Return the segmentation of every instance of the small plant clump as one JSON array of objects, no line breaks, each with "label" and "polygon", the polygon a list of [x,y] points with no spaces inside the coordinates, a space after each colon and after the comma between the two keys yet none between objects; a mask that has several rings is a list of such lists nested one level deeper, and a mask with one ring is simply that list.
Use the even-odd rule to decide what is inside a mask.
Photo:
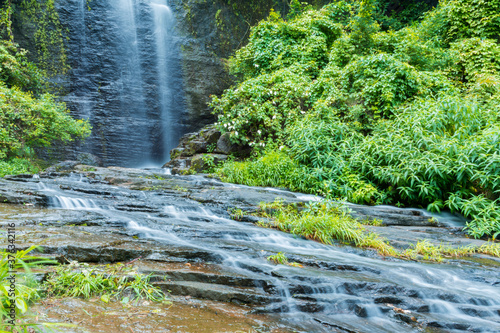
[{"label": "small plant clump", "polygon": [[274,262],[275,264],[279,264],[286,265],[289,263],[287,258],[285,254],[282,252],[277,253],[277,254],[267,257],[267,260],[270,261]]},{"label": "small plant clump", "polygon": [[132,267],[121,264],[101,266],[91,266],[85,263],[79,263],[74,261],[67,265],[58,267],[49,277],[46,281],[44,285],[49,296],[64,297],[80,297],[87,298],[98,296],[106,303],[113,299],[124,301],[144,299],[156,302],[168,302],[167,297],[162,290],[154,286],[150,283],[151,275],[145,275],[136,273]]},{"label": "small plant clump", "polygon": [[376,249],[380,254],[397,256],[397,251],[377,235],[366,231],[358,221],[351,217],[341,204],[327,200],[319,202],[310,202],[303,210],[299,211],[296,206],[286,205],[282,201],[278,200],[270,204],[261,204],[262,216],[268,218],[270,222],[261,222],[262,226],[271,227],[298,235],[330,245],[337,241],[347,244],[353,244],[360,247]]},{"label": "small plant clump", "polygon": [[[32,269],[44,264],[54,264],[54,261],[30,255],[30,253],[38,247],[32,246],[27,249],[18,251],[14,254],[5,250],[0,251],[0,332],[9,332],[5,330],[13,325],[9,322],[12,318],[16,318],[15,327],[27,333],[29,329],[38,326],[48,327],[54,325],[49,323],[35,323],[34,317],[29,313],[29,305],[41,297],[39,287],[33,276]],[[12,271],[16,271],[15,281],[10,278]],[[16,316],[11,316],[13,310]],[[15,288],[10,288],[13,283]]]},{"label": "small plant clump", "polygon": [[[263,227],[269,227],[301,236],[330,245],[337,241],[346,244],[354,245],[361,248],[374,249],[381,255],[414,260],[421,258],[425,260],[436,261],[441,261],[445,258],[453,258],[466,257],[475,254],[485,254],[500,257],[500,243],[488,242],[480,246],[472,246],[456,247],[445,245],[435,245],[426,239],[411,245],[411,248],[401,251],[393,247],[385,240],[375,233],[367,231],[360,222],[350,216],[348,212],[341,203],[325,200],[318,202],[310,202],[304,209],[300,209],[295,205],[285,205],[283,201],[278,200],[271,203],[261,203],[259,216],[268,218],[266,222],[261,221],[259,225]],[[275,263],[288,264],[286,256],[281,252],[267,258]]]},{"label": "small plant clump", "polygon": [[287,257],[286,256],[283,252],[280,252],[274,255],[271,255],[267,257],[267,260],[272,262],[276,264],[286,265],[296,267],[302,267],[302,265],[296,262],[289,262]]}]

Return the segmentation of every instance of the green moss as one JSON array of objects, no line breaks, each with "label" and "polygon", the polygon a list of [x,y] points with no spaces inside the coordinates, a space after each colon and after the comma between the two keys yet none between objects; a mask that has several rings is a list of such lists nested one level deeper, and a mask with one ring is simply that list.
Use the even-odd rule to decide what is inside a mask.
[{"label": "green moss", "polygon": [[67,73],[70,67],[67,62],[67,53],[65,45],[67,31],[63,27],[59,19],[59,15],[55,7],[55,0],[23,0],[17,10],[19,11],[18,15],[21,19],[24,27],[30,27],[33,35],[35,46],[35,61],[41,69],[43,69],[49,76],[53,76]]}]

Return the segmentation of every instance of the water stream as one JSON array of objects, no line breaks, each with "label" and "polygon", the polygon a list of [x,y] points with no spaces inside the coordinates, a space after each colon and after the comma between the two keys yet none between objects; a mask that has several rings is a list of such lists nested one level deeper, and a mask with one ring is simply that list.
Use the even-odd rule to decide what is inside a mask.
[{"label": "water stream", "polygon": [[[277,231],[258,227],[251,223],[239,222],[230,219],[225,210],[215,206],[208,206],[173,194],[151,191],[134,191],[126,188],[100,184],[81,175],[74,174],[48,183],[41,179],[31,180],[37,190],[50,197],[50,206],[57,210],[90,211],[112,221],[120,221],[129,234],[170,246],[184,248],[195,253],[205,253],[208,257],[205,261],[221,268],[224,272],[267,282],[261,293],[272,295],[273,302],[262,306],[260,311],[281,313],[283,322],[304,332],[409,332],[425,330],[436,332],[500,332],[500,283],[498,266],[491,267],[458,261],[445,264],[421,263],[399,260],[388,260],[368,252],[346,246],[329,246]],[[303,268],[272,264],[266,260],[266,256],[284,251],[290,260],[302,263]],[[181,178],[194,185],[204,180],[210,187],[211,181],[198,176]],[[294,194],[284,191],[289,196]]]}]

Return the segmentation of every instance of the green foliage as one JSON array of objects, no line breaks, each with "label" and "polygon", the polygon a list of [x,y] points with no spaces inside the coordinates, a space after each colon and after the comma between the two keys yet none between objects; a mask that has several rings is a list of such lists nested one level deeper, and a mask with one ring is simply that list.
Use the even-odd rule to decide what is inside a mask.
[{"label": "green foliage", "polygon": [[450,39],[457,39],[474,37],[495,39],[496,41],[500,41],[500,0],[449,0],[444,2],[449,22],[449,29],[448,33]]},{"label": "green foliage", "polygon": [[24,25],[31,27],[33,30],[34,40],[36,47],[34,56],[39,67],[43,69],[49,76],[64,74],[70,69],[67,63],[67,56],[65,48],[66,32],[63,28],[60,22],[58,13],[55,7],[55,0],[23,0],[20,5],[21,10],[20,15]]},{"label": "green foliage", "polygon": [[0,5],[0,38],[4,40],[12,41],[13,37],[12,30],[12,22],[11,18],[12,12],[12,6],[10,2],[11,1],[3,1]]},{"label": "green foliage", "polygon": [[396,119],[380,121],[369,136],[362,137],[339,120],[316,117],[306,118],[288,129],[290,150],[296,160],[317,170],[322,170],[322,179],[328,179],[322,191],[331,196],[345,198],[356,203],[389,203],[404,202],[409,205],[423,205],[433,210],[439,210],[445,207],[460,212],[473,220],[469,225],[471,234],[478,237],[484,234],[496,235],[500,229],[499,208],[497,204],[500,182],[499,154],[500,142],[498,118],[498,111],[481,107],[479,103],[451,95],[429,100],[419,99],[400,111]]},{"label": "green foliage", "polygon": [[0,82],[0,159],[17,157],[33,156],[33,148],[49,146],[52,142],[57,141],[67,142],[72,141],[75,136],[84,137],[91,133],[87,122],[80,120],[74,120],[66,109],[64,104],[57,102],[52,95],[46,94],[36,97],[30,93],[21,91],[18,87],[9,88]]},{"label": "green foliage", "polygon": [[[35,149],[49,146],[54,142],[66,143],[78,138],[84,138],[90,134],[90,128],[87,121],[73,119],[63,103],[58,102],[56,97],[45,92],[47,85],[42,71],[32,63],[27,60],[26,51],[18,48],[13,41],[0,41],[0,175],[31,172],[35,172],[39,170],[34,162],[29,162],[34,156]],[[1,18],[0,24],[9,31],[11,23],[11,7],[9,3],[0,8]],[[56,23],[57,17],[53,16],[55,11],[53,1],[47,0],[45,4],[47,11],[44,15],[52,15],[52,23]],[[41,5],[35,0],[30,8],[26,1],[22,3],[31,9]],[[45,26],[51,33],[55,33],[55,29]],[[47,59],[53,60],[52,56],[46,55]]]},{"label": "green foliage", "polygon": [[44,83],[43,77],[40,71],[33,64],[28,61],[26,56],[27,52],[24,50],[17,48],[15,44],[9,41],[0,41],[0,79],[8,88],[17,87],[25,91],[31,91],[36,93],[40,92]]},{"label": "green foliage", "polygon": [[435,245],[426,240],[417,242],[417,244],[413,244],[410,248],[401,253],[402,256],[412,259],[417,259],[420,255],[424,260],[441,261],[445,258],[454,258],[471,256],[476,253],[486,254],[497,257],[500,256],[500,244],[487,242],[480,246],[471,246],[473,245],[458,247],[454,247],[443,245]]},{"label": "green foliage", "polygon": [[419,71],[409,64],[400,60],[394,55],[383,53],[358,57],[350,61],[345,67],[340,68],[334,63],[323,71],[316,83],[312,85],[312,94],[317,100],[314,109],[321,109],[325,107],[334,107],[340,116],[344,116],[355,125],[358,123],[363,125],[368,124],[373,120],[390,117],[402,103],[418,96],[428,96],[441,90],[451,89],[450,85],[445,78],[438,74]]},{"label": "green foliage", "polygon": [[267,257],[267,260],[274,262],[276,264],[280,264],[285,265],[289,264],[288,259],[284,253],[282,252],[277,253],[277,254]]},{"label": "green foliage", "polygon": [[214,170],[215,166],[216,166],[214,161],[215,159],[213,155],[209,154],[203,154],[202,157],[201,157],[204,164],[204,168],[206,173],[212,173]]},{"label": "green foliage", "polygon": [[5,175],[28,174],[34,174],[39,172],[40,168],[32,161],[28,159],[22,158],[13,158],[6,160],[0,160],[0,177],[4,177]]},{"label": "green foliage", "polygon": [[128,297],[127,299],[146,299],[152,301],[161,302],[166,301],[166,295],[158,288],[150,284],[151,275],[146,276],[132,271],[132,268],[122,264],[102,266],[90,266],[87,264],[81,264],[73,261],[70,265],[58,267],[55,272],[51,274],[45,283],[48,294],[60,297],[80,297],[89,298],[97,295],[101,296],[106,295],[100,298],[107,303],[111,298],[121,299]]},{"label": "green foliage", "polygon": [[[260,215],[267,218],[268,222],[260,222],[261,226],[275,228],[327,244],[333,244],[335,240],[360,247],[374,249],[381,255],[410,259],[421,259],[433,261],[441,261],[445,258],[454,258],[471,256],[477,253],[500,257],[500,243],[487,242],[479,246],[470,245],[459,247],[455,247],[447,245],[435,245],[424,239],[416,244],[412,244],[408,249],[401,251],[394,248],[378,235],[374,233],[366,231],[358,221],[349,216],[348,211],[340,203],[327,200],[309,203],[304,210],[300,210],[294,205],[286,205],[278,200],[272,203],[262,203],[260,207],[261,211]],[[281,252],[266,258],[278,264],[290,265],[285,254]]]},{"label": "green foliage", "polygon": [[314,174],[309,174],[307,168],[299,166],[297,162],[293,160],[285,153],[278,150],[276,151],[272,150],[250,161],[245,162],[229,161],[216,169],[216,173],[223,181],[254,186],[261,186],[284,187],[297,191],[309,193],[313,192],[316,193],[318,189],[317,181]]},{"label": "green foliage", "polygon": [[498,2],[448,0],[423,15],[421,20],[398,30],[380,31],[379,26],[381,1],[343,2],[333,3],[318,11],[308,10],[288,21],[272,16],[252,29],[249,44],[237,52],[231,63],[234,72],[243,80],[220,97],[213,97],[212,105],[219,116],[218,125],[222,132],[230,132],[232,142],[253,147],[258,157],[245,162],[228,162],[217,171],[223,180],[253,185],[287,187],[291,189],[366,204],[390,204],[426,207],[434,211],[445,209],[459,212],[471,219],[466,228],[473,237],[491,236],[496,237],[500,234],[500,178],[499,170],[500,132],[500,48],[497,35]]},{"label": "green foliage", "polygon": [[383,30],[390,30],[388,29],[398,30],[404,27],[420,20],[424,13],[432,9],[440,1],[436,0],[377,0],[375,3],[376,8],[375,17],[380,23]]},{"label": "green foliage", "polygon": [[452,48],[458,55],[457,70],[459,74],[461,74],[464,82],[468,83],[477,81],[481,76],[487,74],[497,76],[500,74],[500,45],[495,40],[487,39],[481,39],[476,37],[474,38],[464,39],[458,42],[452,44]]},{"label": "green foliage", "polygon": [[[376,249],[380,254],[387,255],[396,255],[397,251],[383,241],[380,237],[372,233],[366,232],[361,224],[350,216],[346,210],[338,203],[330,201],[312,202],[307,205],[305,210],[299,211],[297,207],[284,205],[282,201],[277,201],[272,204],[273,208],[271,214],[267,213],[266,205],[261,205],[261,209],[265,212],[262,215],[270,219],[270,222],[264,222],[263,225],[275,228],[327,244],[333,244],[335,240],[348,244],[353,244],[357,246]],[[267,260],[272,260],[278,263],[285,264],[288,262],[287,257],[280,253]]]},{"label": "green foliage", "polygon": [[237,89],[229,89],[221,98],[214,97],[212,105],[219,114],[218,127],[223,131],[230,132],[232,141],[241,144],[264,147],[264,141],[268,138],[278,138],[280,132],[285,125],[303,112],[305,100],[308,94],[306,87],[310,84],[310,80],[293,69],[286,68],[271,74],[265,74],[248,80],[239,85]]},{"label": "green foliage", "polygon": [[[37,248],[33,246],[25,250],[18,251],[14,253],[4,251],[0,251],[0,332],[6,332],[5,328],[12,326],[7,322],[12,318],[8,315],[10,312],[10,306],[14,303],[16,315],[16,327],[26,332],[28,327],[41,324],[37,323],[31,323],[28,314],[28,310],[29,304],[38,299],[40,296],[37,290],[37,284],[34,280],[31,269],[38,265],[54,263],[53,261],[28,255]],[[17,272],[15,275],[15,282],[9,279],[13,271]],[[15,283],[15,293],[11,293],[11,283]]]},{"label": "green foliage", "polygon": [[328,60],[328,53],[331,43],[341,35],[341,26],[331,21],[328,10],[316,11],[311,10],[290,21],[284,21],[278,16],[271,16],[252,29],[248,45],[237,51],[236,56],[231,59],[231,68],[233,73],[241,75],[245,79],[251,78],[293,65],[300,68],[302,73],[312,77],[318,74],[320,69],[324,67]]}]

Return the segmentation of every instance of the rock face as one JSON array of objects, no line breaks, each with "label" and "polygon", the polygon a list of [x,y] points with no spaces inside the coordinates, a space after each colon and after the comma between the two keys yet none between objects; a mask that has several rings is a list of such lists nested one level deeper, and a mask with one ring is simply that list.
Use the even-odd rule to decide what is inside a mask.
[{"label": "rock face", "polygon": [[206,171],[212,167],[227,159],[227,154],[232,153],[231,149],[220,150],[219,146],[227,147],[223,135],[212,125],[208,125],[201,129],[200,131],[186,134],[181,138],[178,146],[170,151],[170,156],[171,160],[162,167],[171,169],[172,174],[186,174]]},{"label": "rock face", "polygon": [[[219,95],[234,82],[227,72],[224,58],[229,57],[235,49],[243,45],[249,32],[248,20],[252,25],[266,16],[274,2],[265,0],[249,7],[256,13],[242,12],[247,4],[238,4],[233,10],[233,4],[224,1],[172,0],[168,2],[144,0],[95,0],[91,1],[56,0],[55,5],[64,29],[68,28],[67,61],[71,68],[67,76],[57,78],[65,95],[63,99],[75,117],[88,119],[93,128],[92,135],[83,143],[76,144],[64,150],[58,147],[41,156],[57,160],[77,160],[77,155],[82,152],[91,153],[101,159],[103,165],[140,166],[148,162],[161,163],[168,160],[168,151],[176,146],[180,137],[187,132],[197,130],[213,122],[214,118],[208,106],[211,94]],[[32,24],[28,25],[20,18],[21,9],[14,14],[14,26],[15,40],[35,55],[34,28]],[[21,8],[21,0],[16,0],[17,8]]]}]

